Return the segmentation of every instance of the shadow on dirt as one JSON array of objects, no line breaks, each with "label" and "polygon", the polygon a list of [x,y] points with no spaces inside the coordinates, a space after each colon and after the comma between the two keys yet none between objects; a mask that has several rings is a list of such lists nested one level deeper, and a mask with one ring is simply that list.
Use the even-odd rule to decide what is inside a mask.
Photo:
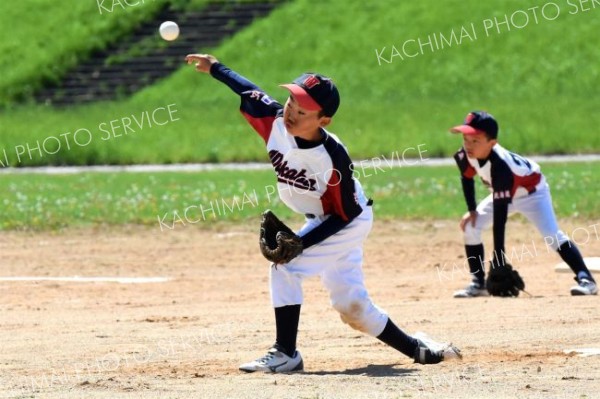
[{"label": "shadow on dirt", "polygon": [[420,370],[415,368],[414,369],[394,368],[399,364],[395,363],[396,364],[380,365],[375,365],[371,364],[364,367],[342,370],[344,371],[325,371],[304,372],[301,374],[310,375],[362,375],[372,377],[394,377],[407,375],[414,375]]}]

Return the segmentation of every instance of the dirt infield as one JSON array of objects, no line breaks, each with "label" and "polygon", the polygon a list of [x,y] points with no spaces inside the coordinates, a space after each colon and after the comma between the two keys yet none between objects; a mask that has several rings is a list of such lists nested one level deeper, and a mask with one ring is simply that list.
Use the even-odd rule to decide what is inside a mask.
[{"label": "dirt infield", "polygon": [[[512,219],[507,228],[509,252],[514,249],[513,263],[525,279],[530,296],[509,299],[483,298],[468,300],[452,299],[452,292],[469,282],[457,222],[377,222],[365,248],[365,276],[371,297],[407,332],[425,331],[435,338],[451,341],[463,350],[464,361],[420,366],[374,339],[352,330],[340,321],[318,279],[306,281],[298,344],[305,360],[305,372],[287,375],[245,374],[237,370],[238,364],[264,354],[274,339],[273,313],[268,294],[268,266],[257,250],[255,226],[227,226],[208,230],[186,227],[162,233],[156,228],[129,227],[115,229],[73,230],[57,233],[1,233],[0,238],[0,276],[80,276],[171,277],[170,282],[143,284],[0,281],[1,311],[0,398],[416,398],[516,398],[600,398],[600,356],[585,357],[563,354],[566,348],[600,348],[599,297],[570,297],[569,288],[574,282],[569,274],[555,274],[552,267],[561,259],[546,249],[544,241],[529,225]],[[566,233],[573,232],[585,256],[600,256],[600,241],[591,226],[596,222],[572,221],[561,224]]]}]

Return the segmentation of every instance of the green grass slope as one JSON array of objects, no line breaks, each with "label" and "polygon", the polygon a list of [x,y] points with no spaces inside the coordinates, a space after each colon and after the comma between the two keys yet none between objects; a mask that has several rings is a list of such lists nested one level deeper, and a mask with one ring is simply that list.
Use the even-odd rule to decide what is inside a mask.
[{"label": "green grass slope", "polygon": [[68,69],[89,56],[91,51],[105,48],[108,43],[122,37],[140,22],[146,19],[165,4],[167,0],[127,2],[136,6],[127,6],[126,2],[109,0],[71,1],[68,6],[45,0],[25,0],[17,2],[0,1],[0,26],[10,27],[10,34],[4,34],[0,40],[0,76],[0,105],[14,99],[21,99],[27,97],[44,82],[54,82]]},{"label": "green grass slope", "polygon": [[[460,138],[448,135],[447,128],[460,122],[470,109],[487,109],[499,119],[503,145],[522,153],[600,153],[600,115],[597,111],[600,49],[594,42],[600,28],[599,3],[559,0],[551,4],[546,1],[499,0],[491,2],[457,0],[406,2],[387,0],[364,2],[297,0],[286,4],[215,49],[197,48],[198,52],[212,51],[223,62],[249,78],[283,102],[287,94],[276,85],[290,80],[306,70],[316,70],[334,77],[340,89],[343,103],[330,128],[344,140],[354,158],[375,156],[425,143],[431,156],[451,154],[460,144]],[[13,165],[109,163],[113,164],[267,160],[259,138],[254,135],[236,110],[240,101],[222,84],[183,65],[179,72],[125,101],[105,103],[56,111],[42,106],[12,107],[0,114],[0,161]],[[136,128],[123,135],[123,118],[137,117],[170,104],[177,110],[177,120],[159,126]],[[90,130],[90,144],[69,148],[53,138],[80,129]],[[118,131],[107,141],[100,127],[113,122]],[[35,150],[36,143],[48,139],[45,150]]]}]

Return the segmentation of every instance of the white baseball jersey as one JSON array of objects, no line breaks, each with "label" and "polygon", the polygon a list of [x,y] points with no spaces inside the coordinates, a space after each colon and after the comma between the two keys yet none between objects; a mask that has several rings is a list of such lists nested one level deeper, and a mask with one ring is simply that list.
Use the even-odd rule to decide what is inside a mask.
[{"label": "white baseball jersey", "polygon": [[321,223],[318,227],[302,236],[305,248],[315,245],[338,232],[354,219],[370,204],[359,182],[353,177],[353,164],[346,149],[337,137],[324,129],[320,129],[321,141],[309,141],[293,136],[287,132],[283,119],[283,106],[263,92],[255,85],[221,64],[215,64],[211,70],[212,75],[226,84],[241,96],[240,109],[243,115],[264,141],[277,177],[278,192],[281,199],[289,208],[310,218],[317,218]]},{"label": "white baseball jersey", "polygon": [[273,122],[271,130],[265,135],[267,148],[271,162],[277,175],[278,189],[280,198],[290,209],[302,214],[309,214],[319,217],[334,214],[346,219],[352,218],[362,211],[362,207],[366,205],[367,201],[359,182],[352,178],[351,162],[344,147],[336,136],[322,129],[323,140],[322,144],[311,148],[299,148],[296,138],[287,133],[282,117],[278,116]]},{"label": "white baseball jersey", "polygon": [[495,144],[488,159],[483,161],[468,157],[463,147],[455,154],[455,158],[464,178],[472,178],[478,174],[482,181],[493,193],[493,200],[504,200],[508,203],[512,202],[512,199],[526,196],[537,190],[545,185],[545,180],[537,163],[505,149],[499,144]]}]

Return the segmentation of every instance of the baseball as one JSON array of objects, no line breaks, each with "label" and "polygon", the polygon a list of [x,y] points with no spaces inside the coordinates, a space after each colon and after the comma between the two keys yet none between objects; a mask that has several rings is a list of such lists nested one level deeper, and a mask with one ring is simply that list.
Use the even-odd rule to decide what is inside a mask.
[{"label": "baseball", "polygon": [[175,40],[178,37],[179,33],[179,28],[177,24],[175,22],[171,21],[165,21],[160,25],[159,32],[161,36],[164,40],[171,41]]}]

